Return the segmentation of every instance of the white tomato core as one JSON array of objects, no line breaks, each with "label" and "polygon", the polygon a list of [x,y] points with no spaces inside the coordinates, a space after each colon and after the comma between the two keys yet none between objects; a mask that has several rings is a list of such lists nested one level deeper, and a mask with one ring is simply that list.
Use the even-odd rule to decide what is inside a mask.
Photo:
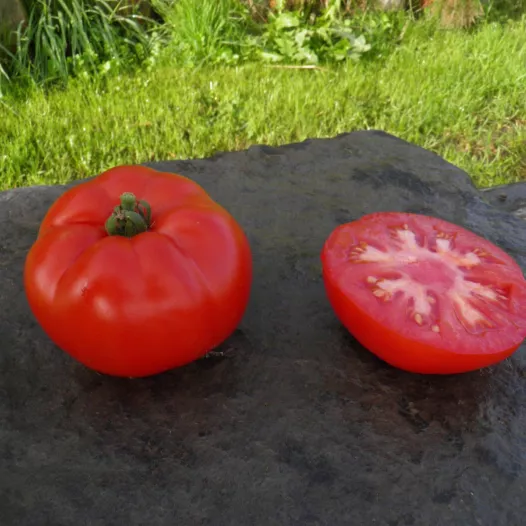
[{"label": "white tomato core", "polygon": [[370,263],[375,271],[367,276],[366,282],[372,294],[379,300],[387,302],[397,298],[404,300],[409,317],[418,325],[439,333],[441,323],[440,302],[446,300],[451,302],[459,320],[466,329],[471,331],[478,328],[495,326],[485,306],[488,302],[498,304],[507,301],[505,292],[467,278],[467,272],[482,264],[485,252],[478,248],[463,252],[455,248],[454,238],[442,232],[438,232],[434,238],[419,238],[406,224],[401,228],[392,230],[391,243],[380,248],[364,242],[359,243],[351,252],[351,261],[355,263]]}]

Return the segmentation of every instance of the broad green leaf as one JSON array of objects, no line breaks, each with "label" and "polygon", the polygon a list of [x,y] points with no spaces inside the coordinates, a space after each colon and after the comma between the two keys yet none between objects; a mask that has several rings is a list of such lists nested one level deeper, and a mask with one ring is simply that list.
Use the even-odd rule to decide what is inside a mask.
[{"label": "broad green leaf", "polygon": [[278,29],[282,29],[298,27],[300,22],[297,16],[292,13],[288,12],[284,12],[279,15],[275,20],[275,25]]}]

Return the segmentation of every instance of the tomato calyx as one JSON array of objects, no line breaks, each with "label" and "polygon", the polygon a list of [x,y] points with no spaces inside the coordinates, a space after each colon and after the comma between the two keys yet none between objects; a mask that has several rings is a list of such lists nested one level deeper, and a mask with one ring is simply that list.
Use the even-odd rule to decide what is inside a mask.
[{"label": "tomato calyx", "polygon": [[112,214],[107,220],[105,224],[106,231],[109,236],[116,235],[131,237],[147,231],[150,226],[151,216],[151,207],[146,201],[137,199],[134,193],[126,192],[120,195],[120,204],[115,207]]}]

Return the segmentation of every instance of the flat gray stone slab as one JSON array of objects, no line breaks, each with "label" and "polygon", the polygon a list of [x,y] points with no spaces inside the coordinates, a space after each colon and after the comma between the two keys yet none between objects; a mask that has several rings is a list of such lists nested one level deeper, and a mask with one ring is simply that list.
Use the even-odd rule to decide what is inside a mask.
[{"label": "flat gray stone slab", "polygon": [[156,168],[192,177],[235,216],[247,232],[253,249],[255,277],[250,305],[240,328],[222,348],[223,354],[153,378],[130,380],[101,376],[79,365],[48,341],[28,310],[22,286],[23,262],[48,206],[64,191],[63,187],[26,188],[0,194],[0,524],[7,526],[84,525],[321,526],[522,526],[526,515],[526,356],[523,348],[501,364],[475,373],[445,377],[411,375],[389,367],[357,344],[336,319],[324,294],[319,256],[324,241],[335,226],[374,211],[393,210],[430,214],[463,225],[504,248],[526,269],[526,230],[523,220],[487,202],[465,173],[433,154],[381,132],[358,132],[327,140],[313,140],[277,148],[258,146],[204,160],[150,164]]},{"label": "flat gray stone slab", "polygon": [[483,195],[484,199],[494,206],[511,213],[522,219],[526,219],[526,182],[520,182],[511,184],[498,186],[491,188],[483,189]]}]

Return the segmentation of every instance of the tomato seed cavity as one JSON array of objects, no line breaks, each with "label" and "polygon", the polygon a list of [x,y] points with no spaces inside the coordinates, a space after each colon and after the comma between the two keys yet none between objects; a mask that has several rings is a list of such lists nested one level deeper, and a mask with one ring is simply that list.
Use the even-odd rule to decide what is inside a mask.
[{"label": "tomato seed cavity", "polygon": [[[491,328],[495,324],[471,301],[475,298],[481,301],[499,305],[507,300],[506,294],[487,285],[466,279],[466,272],[480,264],[486,252],[478,248],[464,254],[455,248],[454,235],[438,232],[431,249],[431,242],[419,244],[416,234],[405,224],[393,230],[392,238],[396,244],[382,250],[362,241],[351,251],[350,263],[375,263],[379,266],[377,276],[370,275],[365,278],[373,296],[384,302],[391,301],[397,293],[406,302],[408,314],[417,325],[430,328],[434,333],[440,333],[438,306],[436,297],[444,295],[452,302],[460,322],[468,331],[480,326]],[[394,270],[398,275],[393,278]]]}]

